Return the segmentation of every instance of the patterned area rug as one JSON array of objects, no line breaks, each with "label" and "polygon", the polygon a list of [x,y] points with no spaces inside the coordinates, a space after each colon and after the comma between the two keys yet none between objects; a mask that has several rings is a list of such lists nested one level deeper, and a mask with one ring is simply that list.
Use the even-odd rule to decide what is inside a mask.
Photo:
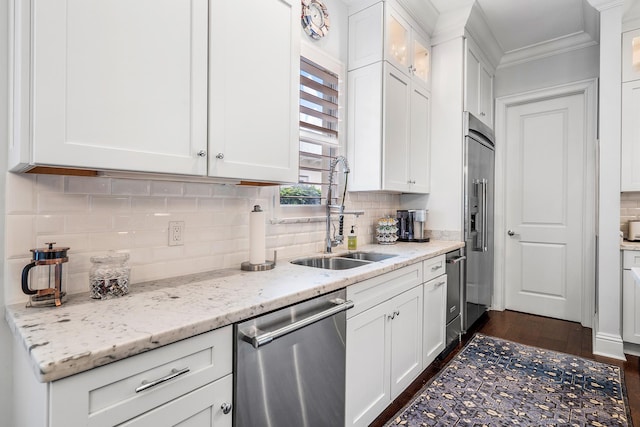
[{"label": "patterned area rug", "polygon": [[422,389],[413,402],[404,408],[387,426],[618,426],[631,426],[622,370],[618,367],[566,354],[545,350],[487,336],[476,334],[451,362]]}]

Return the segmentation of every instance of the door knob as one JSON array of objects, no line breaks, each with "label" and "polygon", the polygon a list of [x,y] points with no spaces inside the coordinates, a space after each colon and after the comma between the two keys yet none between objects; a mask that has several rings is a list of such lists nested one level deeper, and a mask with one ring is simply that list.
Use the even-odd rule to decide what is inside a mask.
[{"label": "door knob", "polygon": [[507,233],[509,236],[514,236],[516,233],[514,231],[510,230],[508,230]]}]

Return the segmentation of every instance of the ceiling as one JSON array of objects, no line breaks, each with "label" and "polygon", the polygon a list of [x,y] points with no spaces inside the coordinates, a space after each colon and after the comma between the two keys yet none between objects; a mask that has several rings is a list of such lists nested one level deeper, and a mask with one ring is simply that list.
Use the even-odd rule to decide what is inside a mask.
[{"label": "ceiling", "polygon": [[[476,0],[485,17],[486,21],[502,53],[501,66],[533,59],[553,54],[597,44],[599,39],[599,14],[586,0]],[[408,0],[414,2],[430,2],[439,15],[472,5],[473,0]]]}]

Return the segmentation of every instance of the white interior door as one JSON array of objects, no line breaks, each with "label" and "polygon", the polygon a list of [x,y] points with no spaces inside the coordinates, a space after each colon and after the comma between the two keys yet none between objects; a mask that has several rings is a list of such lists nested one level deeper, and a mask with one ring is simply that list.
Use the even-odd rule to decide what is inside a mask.
[{"label": "white interior door", "polygon": [[505,172],[505,243],[505,308],[572,321],[581,321],[584,272],[584,212],[593,208],[587,204],[587,155],[586,150],[588,133],[585,124],[585,95],[580,93],[508,106],[506,111],[505,126],[506,161]]}]

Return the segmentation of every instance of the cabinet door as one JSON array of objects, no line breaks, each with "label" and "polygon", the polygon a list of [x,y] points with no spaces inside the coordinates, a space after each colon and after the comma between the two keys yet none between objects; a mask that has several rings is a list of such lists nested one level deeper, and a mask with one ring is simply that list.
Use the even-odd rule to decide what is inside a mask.
[{"label": "cabinet door", "polygon": [[197,156],[207,145],[207,39],[208,35],[207,0],[123,0],[101,1],[69,0],[34,0],[32,22],[32,122],[30,163],[57,166],[205,175],[207,158]]},{"label": "cabinet door", "polygon": [[424,318],[423,325],[423,369],[428,367],[445,348],[446,340],[446,314],[447,276],[443,275],[424,284],[424,309],[423,314]]},{"label": "cabinet door", "polygon": [[430,48],[426,39],[422,38],[417,31],[414,31],[412,41],[412,69],[413,81],[426,89],[430,89],[431,59]]},{"label": "cabinet door", "polygon": [[391,318],[391,366],[390,370],[391,376],[391,399],[395,399],[422,371],[422,348],[423,290],[421,285],[396,297],[392,300],[393,306],[393,312],[389,314]]},{"label": "cabinet door", "polygon": [[349,16],[349,22],[348,29],[349,33],[348,54],[348,70],[351,71],[374,63],[383,60],[383,33],[384,11],[384,3],[380,2]]},{"label": "cabinet door", "polygon": [[417,85],[413,85],[411,92],[411,109],[410,132],[409,164],[410,178],[411,183],[409,192],[426,193],[430,192],[430,120],[431,96],[429,92]]},{"label": "cabinet door", "polygon": [[480,84],[479,77],[480,79],[481,61],[477,51],[472,50],[470,41],[468,38],[465,45],[467,45],[465,59],[466,64],[465,73],[465,109],[477,117],[479,117]]},{"label": "cabinet door", "polygon": [[622,103],[621,156],[622,160],[621,169],[621,191],[640,191],[640,168],[637,167],[640,161],[640,120],[637,119],[640,117],[640,80],[622,83]]},{"label": "cabinet door", "polygon": [[466,64],[465,87],[465,110],[470,112],[488,126],[493,128],[493,73],[483,60],[480,50],[477,46],[471,39],[466,38],[466,53],[465,58]]},{"label": "cabinet door", "polygon": [[623,322],[622,329],[623,341],[631,343],[640,344],[640,285],[634,279],[631,270],[623,270]]},{"label": "cabinet door", "polygon": [[390,335],[389,316],[392,312],[390,303],[386,302],[378,305],[347,320],[346,369],[346,426],[368,426],[387,406],[391,402],[390,394]]},{"label": "cabinet door", "polygon": [[407,191],[410,186],[409,171],[410,115],[410,107],[411,91],[410,78],[396,68],[385,63],[384,104],[384,146],[383,189],[395,191]]},{"label": "cabinet door", "polygon": [[185,427],[232,427],[232,415],[228,410],[226,414],[224,408],[229,404],[229,410],[232,401],[233,375],[229,375],[197,390],[173,400],[166,404],[120,425],[124,427],[154,427],[162,425]]},{"label": "cabinet door", "polygon": [[411,56],[411,28],[408,22],[392,7],[387,3],[388,7],[387,12],[386,26],[387,30],[385,44],[385,59],[407,76],[410,74]]},{"label": "cabinet door", "polygon": [[479,118],[487,125],[491,128],[493,128],[493,81],[494,77],[488,68],[482,65],[479,71]]},{"label": "cabinet door", "polygon": [[298,182],[299,79],[300,2],[296,0],[252,0],[242,1],[214,0],[210,2],[209,108],[209,174],[213,176],[273,182]]}]

